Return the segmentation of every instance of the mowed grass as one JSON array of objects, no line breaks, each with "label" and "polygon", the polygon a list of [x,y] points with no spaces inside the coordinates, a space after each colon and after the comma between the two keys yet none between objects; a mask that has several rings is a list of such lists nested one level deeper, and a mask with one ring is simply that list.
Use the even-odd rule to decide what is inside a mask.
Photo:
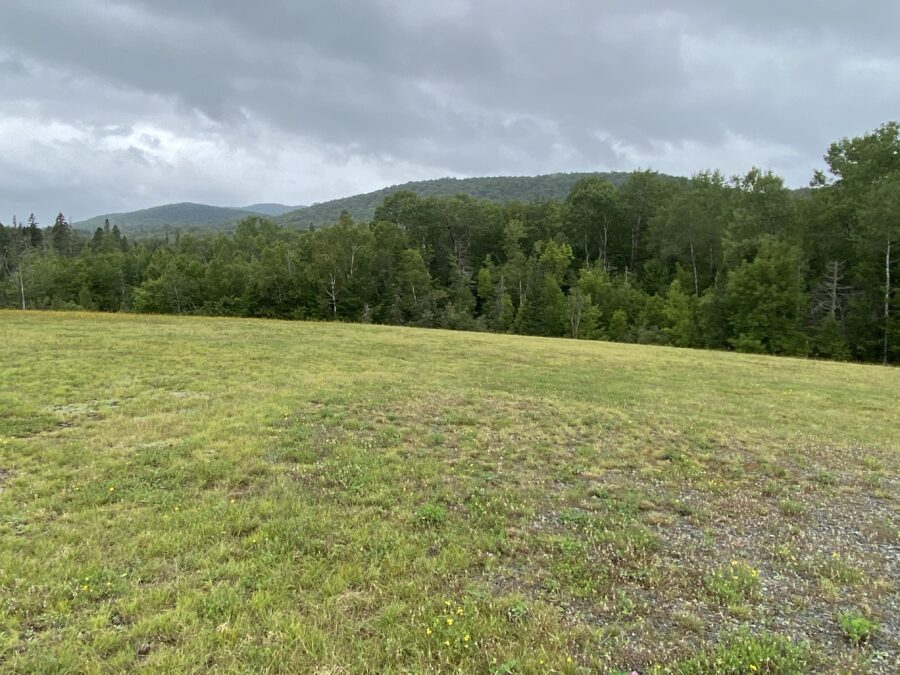
[{"label": "mowed grass", "polygon": [[[68,313],[0,312],[0,670],[7,672],[609,672],[893,672],[898,666],[898,449],[900,445],[900,371],[878,367],[603,343],[338,324]],[[849,639],[838,620],[852,612],[878,627],[867,639]]]}]

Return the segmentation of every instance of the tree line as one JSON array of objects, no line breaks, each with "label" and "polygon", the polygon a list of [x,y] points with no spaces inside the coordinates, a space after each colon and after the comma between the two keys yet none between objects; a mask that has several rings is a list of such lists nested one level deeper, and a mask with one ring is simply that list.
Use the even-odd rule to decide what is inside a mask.
[{"label": "tree line", "polygon": [[401,191],[384,198],[371,222],[357,222],[344,212],[334,225],[310,230],[287,229],[255,215],[240,222],[233,234],[178,235],[130,241],[109,221],[90,235],[76,232],[60,213],[53,225],[43,229],[32,216],[24,223],[0,224],[0,307],[66,309],[336,320],[658,344],[896,364],[900,351],[900,296],[895,289],[900,236],[900,125],[890,121],[869,134],[832,143],[825,156],[828,171],[816,171],[808,191],[790,191],[776,174],[755,169],[729,179],[712,170],[683,181],[665,180],[653,171],[635,171],[618,187],[598,176],[579,180],[564,199],[496,203],[467,196],[427,197]]}]

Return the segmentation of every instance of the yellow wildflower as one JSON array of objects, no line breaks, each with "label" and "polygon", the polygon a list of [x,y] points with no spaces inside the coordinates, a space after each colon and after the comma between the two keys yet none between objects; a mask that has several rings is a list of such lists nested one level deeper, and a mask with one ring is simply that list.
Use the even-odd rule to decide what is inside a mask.
[{"label": "yellow wildflower", "polygon": [[452,626],[452,625],[454,621],[452,618],[448,618],[446,621],[448,626]]},{"label": "yellow wildflower", "polygon": [[464,641],[469,641],[470,639],[470,635],[468,634],[467,633],[464,637]]},{"label": "yellow wildflower", "polygon": [[426,634],[429,635],[433,634],[432,633],[431,627],[426,629]]}]

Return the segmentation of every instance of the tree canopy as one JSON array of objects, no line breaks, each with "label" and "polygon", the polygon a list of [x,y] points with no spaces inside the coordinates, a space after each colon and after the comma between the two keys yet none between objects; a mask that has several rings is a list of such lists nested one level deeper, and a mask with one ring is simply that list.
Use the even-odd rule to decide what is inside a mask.
[{"label": "tree canopy", "polygon": [[[826,169],[815,173],[810,190],[801,195],[786,189],[780,177],[756,168],[728,180],[719,172],[702,172],[682,182],[645,170],[622,176],[559,174],[565,193],[554,199],[502,200],[465,195],[425,195],[403,190],[387,190],[365,220],[343,210],[329,226],[311,230],[286,227],[255,214],[240,221],[232,233],[174,233],[131,241],[107,221],[90,232],[77,231],[61,214],[45,229],[32,217],[0,226],[0,307],[57,308],[358,321],[662,344],[894,363],[900,358],[900,295],[896,291],[900,253],[900,127],[892,121],[863,136],[836,141],[825,152]],[[529,183],[495,179],[495,188],[527,190]]]}]

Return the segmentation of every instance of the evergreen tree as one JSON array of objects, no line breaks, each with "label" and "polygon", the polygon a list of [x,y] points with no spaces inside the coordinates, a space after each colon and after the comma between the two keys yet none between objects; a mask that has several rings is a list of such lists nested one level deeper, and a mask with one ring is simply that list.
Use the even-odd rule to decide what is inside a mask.
[{"label": "evergreen tree", "polygon": [[74,247],[75,241],[74,232],[62,213],[58,213],[53,226],[51,227],[49,235],[51,247],[60,255],[67,256],[71,256],[74,252]]},{"label": "evergreen tree", "polygon": [[695,344],[696,325],[695,312],[692,297],[685,293],[680,283],[676,278],[670,286],[667,294],[664,312],[666,321],[666,325],[663,331],[673,345],[680,347],[691,347]]},{"label": "evergreen tree", "polygon": [[28,219],[27,232],[30,246],[34,248],[41,248],[43,244],[43,232],[39,227],[38,222],[35,217],[34,213],[31,213]]}]

